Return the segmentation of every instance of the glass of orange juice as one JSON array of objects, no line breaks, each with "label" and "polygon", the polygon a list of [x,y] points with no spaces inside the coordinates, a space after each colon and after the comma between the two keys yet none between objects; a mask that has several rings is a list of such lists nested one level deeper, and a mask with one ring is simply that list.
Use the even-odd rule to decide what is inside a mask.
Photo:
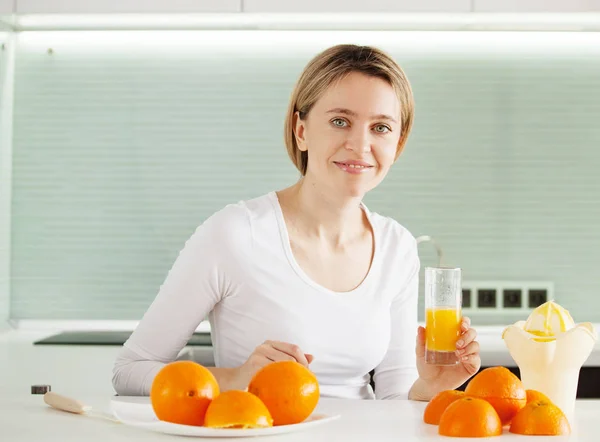
[{"label": "glass of orange juice", "polygon": [[427,267],[425,271],[425,284],[424,288],[426,333],[425,358],[426,363],[438,365],[453,365],[459,362],[456,354],[456,343],[459,338],[462,315],[462,301],[461,268]]}]

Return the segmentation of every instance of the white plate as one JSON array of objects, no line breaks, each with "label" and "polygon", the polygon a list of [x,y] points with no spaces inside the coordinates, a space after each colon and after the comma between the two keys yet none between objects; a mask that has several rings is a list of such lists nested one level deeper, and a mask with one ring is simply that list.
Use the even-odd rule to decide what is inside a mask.
[{"label": "white plate", "polygon": [[158,420],[153,410],[148,397],[136,397],[118,396],[111,399],[111,411],[116,418],[124,424],[152,431],[175,435],[203,437],[246,437],[287,433],[302,431],[330,422],[340,417],[340,415],[313,414],[303,422],[298,424],[277,426],[257,429],[219,429],[170,423]]}]

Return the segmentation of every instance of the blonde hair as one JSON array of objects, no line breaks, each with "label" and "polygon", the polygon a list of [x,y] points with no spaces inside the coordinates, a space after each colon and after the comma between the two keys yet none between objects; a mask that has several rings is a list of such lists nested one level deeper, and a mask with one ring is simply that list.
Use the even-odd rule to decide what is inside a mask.
[{"label": "blonde hair", "polygon": [[357,72],[383,79],[391,85],[397,94],[401,107],[401,134],[398,144],[395,159],[398,158],[407,140],[412,127],[414,114],[414,99],[410,84],[404,72],[392,58],[384,52],[374,47],[345,44],[331,47],[316,55],[307,65],[298,80],[292,93],[288,107],[284,127],[284,133],[286,148],[291,159],[302,175],[306,174],[308,162],[308,152],[299,150],[294,133],[294,116],[297,111],[303,121],[311,109],[331,84],[341,79],[352,72]]}]

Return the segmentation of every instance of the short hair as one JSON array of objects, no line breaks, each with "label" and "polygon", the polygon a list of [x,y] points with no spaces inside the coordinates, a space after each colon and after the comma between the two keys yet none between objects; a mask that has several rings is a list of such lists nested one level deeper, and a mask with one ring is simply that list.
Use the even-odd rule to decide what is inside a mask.
[{"label": "short hair", "polygon": [[291,96],[286,115],[284,127],[284,139],[289,156],[302,175],[306,174],[308,162],[308,152],[299,150],[294,133],[294,116],[297,111],[301,119],[305,119],[311,109],[332,83],[340,80],[350,73],[356,72],[383,79],[392,86],[398,97],[401,108],[400,122],[401,126],[401,134],[396,151],[395,160],[398,158],[405,145],[412,127],[414,115],[414,99],[412,89],[404,72],[396,62],[387,54],[378,48],[348,44],[343,44],[328,48],[315,56],[306,66],[298,79]]}]

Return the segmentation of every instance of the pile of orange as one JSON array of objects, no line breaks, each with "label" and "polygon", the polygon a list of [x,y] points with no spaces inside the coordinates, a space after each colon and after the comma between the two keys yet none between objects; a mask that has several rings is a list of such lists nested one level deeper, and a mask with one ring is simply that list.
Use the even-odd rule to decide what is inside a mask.
[{"label": "pile of orange", "polygon": [[563,412],[542,393],[534,390],[526,390],[520,379],[505,367],[492,367],[483,370],[471,379],[464,392],[453,390],[441,391],[426,406],[423,417],[425,424],[439,425],[438,430],[439,435],[455,437],[488,437],[502,435],[504,425],[509,427],[509,432],[524,435],[563,435],[570,434],[570,425]]},{"label": "pile of orange", "polygon": [[295,361],[284,361],[271,363],[257,372],[249,383],[247,391],[239,390],[232,390],[221,392],[217,381],[212,373],[205,367],[193,361],[177,361],[165,365],[154,378],[150,393],[150,401],[155,414],[159,420],[178,424],[216,428],[261,428],[300,423],[310,416],[317,404],[319,397],[319,385],[315,376],[311,371]]}]

